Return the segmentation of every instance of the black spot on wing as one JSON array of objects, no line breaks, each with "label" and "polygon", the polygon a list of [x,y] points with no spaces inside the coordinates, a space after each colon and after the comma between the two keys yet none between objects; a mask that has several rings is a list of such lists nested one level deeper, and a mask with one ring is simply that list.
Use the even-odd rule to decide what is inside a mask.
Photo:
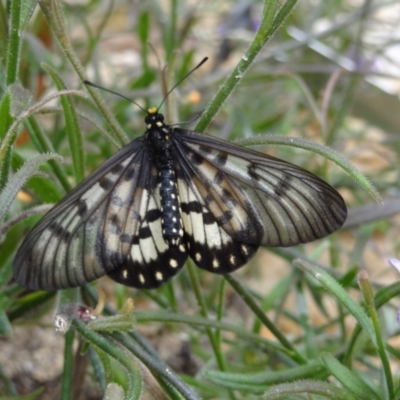
[{"label": "black spot on wing", "polygon": [[256,169],[254,165],[252,163],[248,168],[248,174],[253,180],[258,181],[260,180],[260,177],[256,171]]},{"label": "black spot on wing", "polygon": [[149,227],[150,226],[142,226],[139,231],[139,237],[140,239],[144,239],[152,237],[152,233]]},{"label": "black spot on wing", "polygon": [[160,209],[155,209],[147,211],[145,218],[145,220],[149,223],[156,221],[158,219],[160,219],[162,214]]},{"label": "black spot on wing", "polygon": [[102,188],[106,191],[110,190],[113,186],[114,182],[105,176],[100,179],[99,180],[98,182],[101,188]]},{"label": "black spot on wing", "polygon": [[211,224],[215,223],[215,219],[213,215],[211,213],[207,212],[206,212],[204,213],[203,214],[203,221],[205,225],[210,224]]},{"label": "black spot on wing", "polygon": [[200,144],[199,148],[201,151],[202,152],[206,154],[210,154],[212,151],[210,147],[209,146],[201,145]]},{"label": "black spot on wing", "polygon": [[277,186],[275,186],[274,191],[275,195],[282,197],[286,194],[289,189],[290,191],[290,185],[291,179],[290,175],[285,175],[284,178],[279,181]]},{"label": "black spot on wing", "polygon": [[116,225],[117,226],[121,224],[120,218],[119,218],[118,214],[113,214],[110,218],[110,222],[112,225]]},{"label": "black spot on wing", "polygon": [[113,174],[117,175],[123,171],[124,167],[121,163],[117,164],[109,171]]},{"label": "black spot on wing", "polygon": [[223,213],[223,214],[216,218],[215,218],[219,225],[223,225],[228,224],[233,217],[232,211],[228,210]]},{"label": "black spot on wing", "polygon": [[224,173],[222,171],[218,171],[214,177],[213,182],[213,184],[217,185],[221,184],[222,180],[223,182],[224,177]]},{"label": "black spot on wing", "polygon": [[189,157],[190,161],[195,165],[201,165],[203,162],[203,158],[200,154],[192,152]]},{"label": "black spot on wing", "polygon": [[56,223],[57,222],[53,222],[49,225],[48,229],[57,237],[63,240],[64,241],[68,241],[70,238],[70,232],[61,226]]},{"label": "black spot on wing", "polygon": [[128,168],[126,172],[124,174],[124,180],[128,181],[132,180],[135,176],[135,172],[136,172],[134,167],[129,167],[131,168]]},{"label": "black spot on wing", "polygon": [[196,201],[191,201],[193,202],[181,202],[181,206],[182,212],[187,213],[185,214],[190,214],[191,212],[198,213],[202,212],[202,204]]},{"label": "black spot on wing", "polygon": [[86,202],[83,200],[81,199],[77,201],[77,211],[79,216],[83,217],[87,212],[88,208]]},{"label": "black spot on wing", "polygon": [[228,154],[224,152],[219,152],[216,157],[215,160],[218,165],[219,166],[221,167],[225,165],[227,161],[228,157]]}]

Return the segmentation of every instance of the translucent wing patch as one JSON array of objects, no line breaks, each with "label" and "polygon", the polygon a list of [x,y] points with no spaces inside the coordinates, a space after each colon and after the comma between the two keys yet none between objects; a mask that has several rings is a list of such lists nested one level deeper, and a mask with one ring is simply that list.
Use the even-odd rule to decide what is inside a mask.
[{"label": "translucent wing patch", "polygon": [[137,139],[111,158],[52,209],[27,235],[15,258],[15,278],[20,285],[34,289],[43,289],[50,290],[84,285],[106,274],[116,281],[129,286],[144,288],[157,288],[181,269],[187,257],[186,247],[182,245],[178,247],[169,248],[163,238],[161,228],[161,217],[157,171],[151,163],[147,148],[141,139]]},{"label": "translucent wing patch", "polygon": [[44,289],[51,290],[82,285],[105,274],[110,266],[108,262],[97,256],[102,246],[98,234],[107,212],[107,200],[111,199],[113,191],[118,182],[125,182],[131,174],[132,169],[140,163],[144,147],[141,139],[134,141],[113,156],[89,177],[79,185],[49,212],[39,222],[27,235],[17,253],[14,263],[14,274],[17,282],[23,286],[33,289]]},{"label": "translucent wing patch", "polygon": [[245,244],[269,246],[290,246],[311,241],[326,236],[339,228],[346,219],[347,212],[343,199],[336,190],[316,176],[301,168],[281,160],[211,137],[179,129],[173,129],[176,134],[176,145],[180,165],[185,158],[186,174],[191,176],[194,184],[205,199],[205,206],[216,219],[219,225],[233,238]]}]

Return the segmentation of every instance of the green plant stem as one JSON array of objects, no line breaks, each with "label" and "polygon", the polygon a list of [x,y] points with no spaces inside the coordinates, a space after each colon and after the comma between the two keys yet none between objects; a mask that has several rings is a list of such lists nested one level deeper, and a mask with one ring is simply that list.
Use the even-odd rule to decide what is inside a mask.
[{"label": "green plant stem", "polygon": [[165,363],[157,358],[157,355],[142,342],[137,340],[137,335],[135,332],[131,332],[129,337],[118,332],[112,334],[112,337],[120,343],[140,360],[151,372],[156,378],[164,383],[164,388],[166,384],[172,387],[182,395],[185,400],[200,400],[197,394],[189,387],[175,374],[171,371]]},{"label": "green plant stem", "polygon": [[2,142],[0,142],[0,161],[2,161],[2,156],[6,148],[15,140],[16,134],[16,130],[19,124],[20,123],[27,118],[40,110],[43,105],[55,98],[59,96],[66,95],[79,95],[83,97],[87,96],[84,92],[76,90],[65,90],[58,92],[54,93],[39,101],[31,106],[27,110],[22,113],[14,120]]},{"label": "green plant stem", "polygon": [[260,320],[271,332],[279,341],[285,348],[289,350],[289,356],[294,360],[300,364],[306,364],[307,362],[306,358],[302,356],[290,342],[286,338],[279,330],[273,322],[269,320],[264,311],[259,306],[251,295],[233,274],[228,274],[224,275],[225,278],[248,306],[255,314]]},{"label": "green plant stem", "polygon": [[277,13],[276,11],[278,7],[279,1],[275,0],[265,0],[263,14],[260,26],[253,41],[238,64],[223,84],[221,88],[203,113],[194,130],[203,132],[220,109],[229,96],[248,70],[253,62],[264,46],[276,31],[293,9],[298,0],[287,0]]},{"label": "green plant stem", "polygon": [[[81,63],[73,50],[67,33],[65,27],[65,22],[62,13],[59,0],[39,0],[40,6],[53,32],[57,38],[62,49],[76,71],[82,82],[88,79]],[[87,87],[87,88],[100,111],[108,123],[113,133],[122,145],[127,143],[129,140],[119,123],[100,95],[97,90],[91,87]]]},{"label": "green plant stem", "polygon": [[[37,149],[39,153],[53,153],[55,152],[52,144],[48,137],[42,130],[36,119],[32,116],[24,120],[24,126],[28,131],[31,139]],[[65,171],[60,164],[53,160],[49,160],[48,163],[52,169],[53,173],[57,177],[60,184],[65,191],[65,192],[69,192],[71,189],[71,185],[69,181],[68,182],[68,177]]]},{"label": "green plant stem", "polygon": [[[134,315],[137,323],[156,322],[171,322],[180,323],[196,327],[208,327],[222,330],[234,333],[239,337],[249,341],[258,345],[262,348],[272,349],[283,353],[288,356],[291,351],[280,345],[277,342],[268,340],[261,336],[248,331],[243,327],[197,316],[192,316],[173,313],[163,310],[159,312],[135,312]],[[98,302],[98,295],[90,285],[86,285],[85,288],[85,293],[91,298],[94,303]],[[129,333],[135,336],[135,340],[139,342],[148,352],[156,356],[156,354],[151,347],[148,347],[144,341],[140,342],[141,338],[134,332]],[[106,304],[105,309],[109,314],[114,315],[116,311]]]},{"label": "green plant stem", "polygon": [[235,325],[208,319],[208,318],[176,314],[164,311],[160,312],[145,312],[135,313],[135,317],[138,323],[155,322],[170,322],[181,323],[193,326],[194,327],[202,327],[219,329],[225,331],[234,333],[238,336],[250,342],[257,343],[260,347],[265,348],[273,349],[286,355],[291,356],[291,350],[288,350],[274,341],[268,340],[257,334],[249,332],[243,327],[239,327]]},{"label": "green plant stem", "polygon": [[61,387],[61,391],[60,400],[70,400],[72,392],[73,384],[73,353],[74,331],[70,329],[65,335],[64,361],[64,367],[62,377]]},{"label": "green plant stem", "polygon": [[[217,316],[217,320],[222,322],[224,310],[224,301],[225,295],[224,297],[225,291],[224,292],[225,284],[225,280],[221,278],[220,282],[218,294],[218,301]],[[216,329],[215,332],[215,338],[219,349],[220,347],[221,349],[221,329]]]},{"label": "green plant stem", "polygon": [[[61,103],[63,108],[68,140],[72,157],[76,183],[81,182],[85,176],[85,159],[82,136],[77,115],[76,108],[73,99],[63,95],[61,98]],[[43,63],[42,66],[51,76],[59,91],[67,89],[66,85],[53,68]]]},{"label": "green plant stem", "polygon": [[[83,63],[84,66],[90,61],[96,45],[101,39],[101,35],[109,20],[113,14],[113,9],[115,4],[115,0],[109,0],[108,2],[107,9],[104,13],[103,17],[98,25],[94,34],[89,34],[90,37],[88,42],[89,45]],[[83,18],[83,22],[86,23],[86,18]]]},{"label": "green plant stem", "polygon": [[303,288],[301,284],[301,280],[296,281],[296,302],[298,310],[299,322],[303,329],[303,336],[305,339],[304,343],[307,356],[310,359],[316,359],[315,338],[315,333],[313,328],[310,323],[310,314],[307,308],[307,304]]},{"label": "green plant stem", "polygon": [[21,37],[19,29],[21,8],[21,0],[11,0],[11,24],[9,34],[9,43],[6,60],[7,60],[6,71],[6,81],[7,87],[16,82],[19,64],[20,44]]},{"label": "green plant stem", "polygon": [[128,379],[128,390],[126,394],[126,398],[133,399],[139,399],[142,391],[142,379],[133,379],[141,375],[139,367],[133,357],[131,356],[112,341],[107,338],[107,335],[102,335],[89,329],[81,320],[73,319],[72,325],[83,337],[93,345],[98,347],[107,354],[119,362],[123,366],[124,366],[130,379]]},{"label": "green plant stem", "polygon": [[375,332],[377,341],[377,350],[381,360],[383,368],[384,380],[386,384],[388,399],[393,399],[395,398],[394,394],[393,379],[387,354],[385,348],[385,344],[384,339],[382,335],[382,330],[380,324],[379,319],[375,305],[373,290],[368,275],[365,271],[361,271],[359,275],[359,284],[364,297],[369,315],[370,315]]},{"label": "green plant stem", "polygon": [[[10,9],[11,17],[11,21],[6,59],[6,85],[8,87],[16,82],[19,68],[20,45],[21,38],[19,29],[21,9],[21,0],[12,0]],[[0,103],[1,128],[0,135],[0,139],[4,138],[9,128],[15,119],[10,114],[10,94],[7,92],[3,97]],[[11,163],[11,146],[7,146],[3,154],[3,158],[0,162],[0,190],[5,186],[8,179]]]},{"label": "green plant stem", "polygon": [[[208,316],[207,307],[201,292],[197,271],[194,269],[196,268],[191,260],[187,260],[187,266],[192,285],[198,305],[200,309],[200,313],[202,317],[207,318]],[[208,336],[216,358],[218,366],[221,371],[226,371],[226,367],[224,359],[222,355],[221,350],[218,344],[218,340],[211,329],[207,327],[206,330]]]},{"label": "green plant stem", "polygon": [[177,13],[178,7],[177,0],[170,0],[171,6],[170,22],[169,33],[169,37],[167,51],[167,59],[169,60],[170,57],[175,49],[176,38],[177,30]]},{"label": "green plant stem", "polygon": [[375,347],[377,346],[376,336],[371,322],[365,312],[360,305],[356,303],[337,281],[332,278],[329,274],[312,262],[301,259],[297,259],[293,261],[294,265],[309,273],[322,284],[324,288],[334,295],[339,302],[350,312],[362,327]]},{"label": "green plant stem", "polygon": [[[377,310],[392,299],[400,295],[400,281],[393,284],[378,290],[376,294],[374,303]],[[353,332],[347,346],[347,351],[344,360],[344,364],[350,367],[353,354],[353,351],[355,348],[358,337],[362,331],[360,324],[357,324],[353,331]]]}]

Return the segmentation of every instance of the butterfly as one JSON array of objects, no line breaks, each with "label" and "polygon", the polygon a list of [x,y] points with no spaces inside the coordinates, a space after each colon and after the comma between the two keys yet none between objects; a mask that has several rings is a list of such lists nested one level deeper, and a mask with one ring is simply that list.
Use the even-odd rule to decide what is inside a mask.
[{"label": "butterfly", "polygon": [[147,109],[145,134],[128,144],[110,158],[49,211],[27,235],[18,250],[14,262],[14,277],[20,285],[31,289],[52,290],[81,286],[105,275],[122,284],[132,287],[149,289],[159,287],[180,271],[189,256],[199,268],[218,274],[227,274],[246,264],[255,254],[259,247],[291,246],[325,237],[340,228],[346,219],[347,211],[341,195],[327,183],[308,171],[279,159],[208,135],[166,124],[157,106]]}]

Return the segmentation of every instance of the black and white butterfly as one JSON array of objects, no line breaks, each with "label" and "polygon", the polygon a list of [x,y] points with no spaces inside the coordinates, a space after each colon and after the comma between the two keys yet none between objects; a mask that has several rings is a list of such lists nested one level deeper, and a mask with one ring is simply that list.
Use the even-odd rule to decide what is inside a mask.
[{"label": "black and white butterfly", "polygon": [[29,233],[18,250],[14,263],[14,277],[20,285],[33,289],[50,290],[81,286],[106,274],[119,283],[138,288],[156,288],[178,273],[189,255],[198,267],[219,274],[229,273],[244,265],[256,252],[259,246],[291,246],[324,237],[340,228],[345,221],[347,213],[345,204],[339,193],[323,180],[301,168],[273,157],[200,133],[167,125],[157,107],[147,109],[145,133],[120,150],[49,211]]}]

